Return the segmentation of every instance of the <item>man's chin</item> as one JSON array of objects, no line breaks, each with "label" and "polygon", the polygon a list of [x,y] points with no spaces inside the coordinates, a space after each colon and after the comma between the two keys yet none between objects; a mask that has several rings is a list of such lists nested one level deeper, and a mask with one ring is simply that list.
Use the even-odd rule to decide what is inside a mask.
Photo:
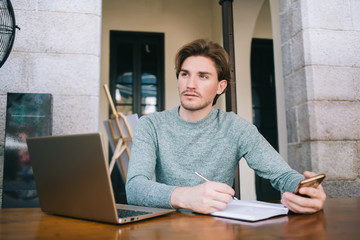
[{"label": "man's chin", "polygon": [[183,108],[188,111],[198,111],[203,109],[207,107],[209,105],[207,104],[202,104],[204,105],[196,104],[191,104],[185,103],[181,103],[182,108]]}]

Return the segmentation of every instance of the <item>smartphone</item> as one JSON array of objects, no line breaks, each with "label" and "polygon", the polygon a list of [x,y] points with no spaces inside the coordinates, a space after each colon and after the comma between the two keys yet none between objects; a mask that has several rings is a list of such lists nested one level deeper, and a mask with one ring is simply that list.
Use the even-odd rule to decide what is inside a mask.
[{"label": "smartphone", "polygon": [[300,181],[299,185],[295,191],[294,192],[295,194],[299,194],[299,192],[300,188],[305,187],[311,187],[315,188],[319,186],[326,176],[325,174],[320,174],[313,177],[305,179],[301,181]]}]

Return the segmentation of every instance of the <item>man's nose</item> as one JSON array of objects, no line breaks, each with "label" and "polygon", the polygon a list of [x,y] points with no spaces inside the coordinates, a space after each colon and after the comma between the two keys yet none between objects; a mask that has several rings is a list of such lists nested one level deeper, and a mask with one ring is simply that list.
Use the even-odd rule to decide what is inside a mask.
[{"label": "man's nose", "polygon": [[195,76],[190,76],[188,79],[187,84],[187,88],[196,88],[197,86],[197,81]]}]

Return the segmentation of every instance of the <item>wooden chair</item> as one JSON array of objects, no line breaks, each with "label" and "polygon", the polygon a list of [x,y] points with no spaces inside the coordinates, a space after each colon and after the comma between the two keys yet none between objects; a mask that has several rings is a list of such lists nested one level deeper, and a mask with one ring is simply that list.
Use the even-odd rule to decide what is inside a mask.
[{"label": "wooden chair", "polygon": [[[115,106],[112,100],[107,84],[105,84],[104,89],[110,105],[111,111],[112,109],[111,119],[104,122],[105,127],[108,133],[109,141],[113,151],[113,154],[110,161],[109,167],[110,175],[113,170],[116,162],[119,160],[120,170],[125,183],[127,176],[127,168],[128,162],[130,158],[130,149],[132,142],[132,136],[133,138],[132,130],[135,128],[138,118],[137,114],[126,116],[122,113],[116,111]],[[129,124],[129,120],[130,120],[132,124]]]}]

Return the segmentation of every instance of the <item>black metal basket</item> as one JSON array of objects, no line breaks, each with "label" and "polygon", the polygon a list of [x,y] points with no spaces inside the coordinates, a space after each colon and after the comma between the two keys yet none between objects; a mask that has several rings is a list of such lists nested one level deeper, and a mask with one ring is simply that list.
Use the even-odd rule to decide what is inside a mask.
[{"label": "black metal basket", "polygon": [[0,69],[8,57],[11,51],[14,42],[15,36],[15,32],[16,28],[18,28],[15,23],[15,17],[13,8],[11,3],[10,0],[0,0]]}]

